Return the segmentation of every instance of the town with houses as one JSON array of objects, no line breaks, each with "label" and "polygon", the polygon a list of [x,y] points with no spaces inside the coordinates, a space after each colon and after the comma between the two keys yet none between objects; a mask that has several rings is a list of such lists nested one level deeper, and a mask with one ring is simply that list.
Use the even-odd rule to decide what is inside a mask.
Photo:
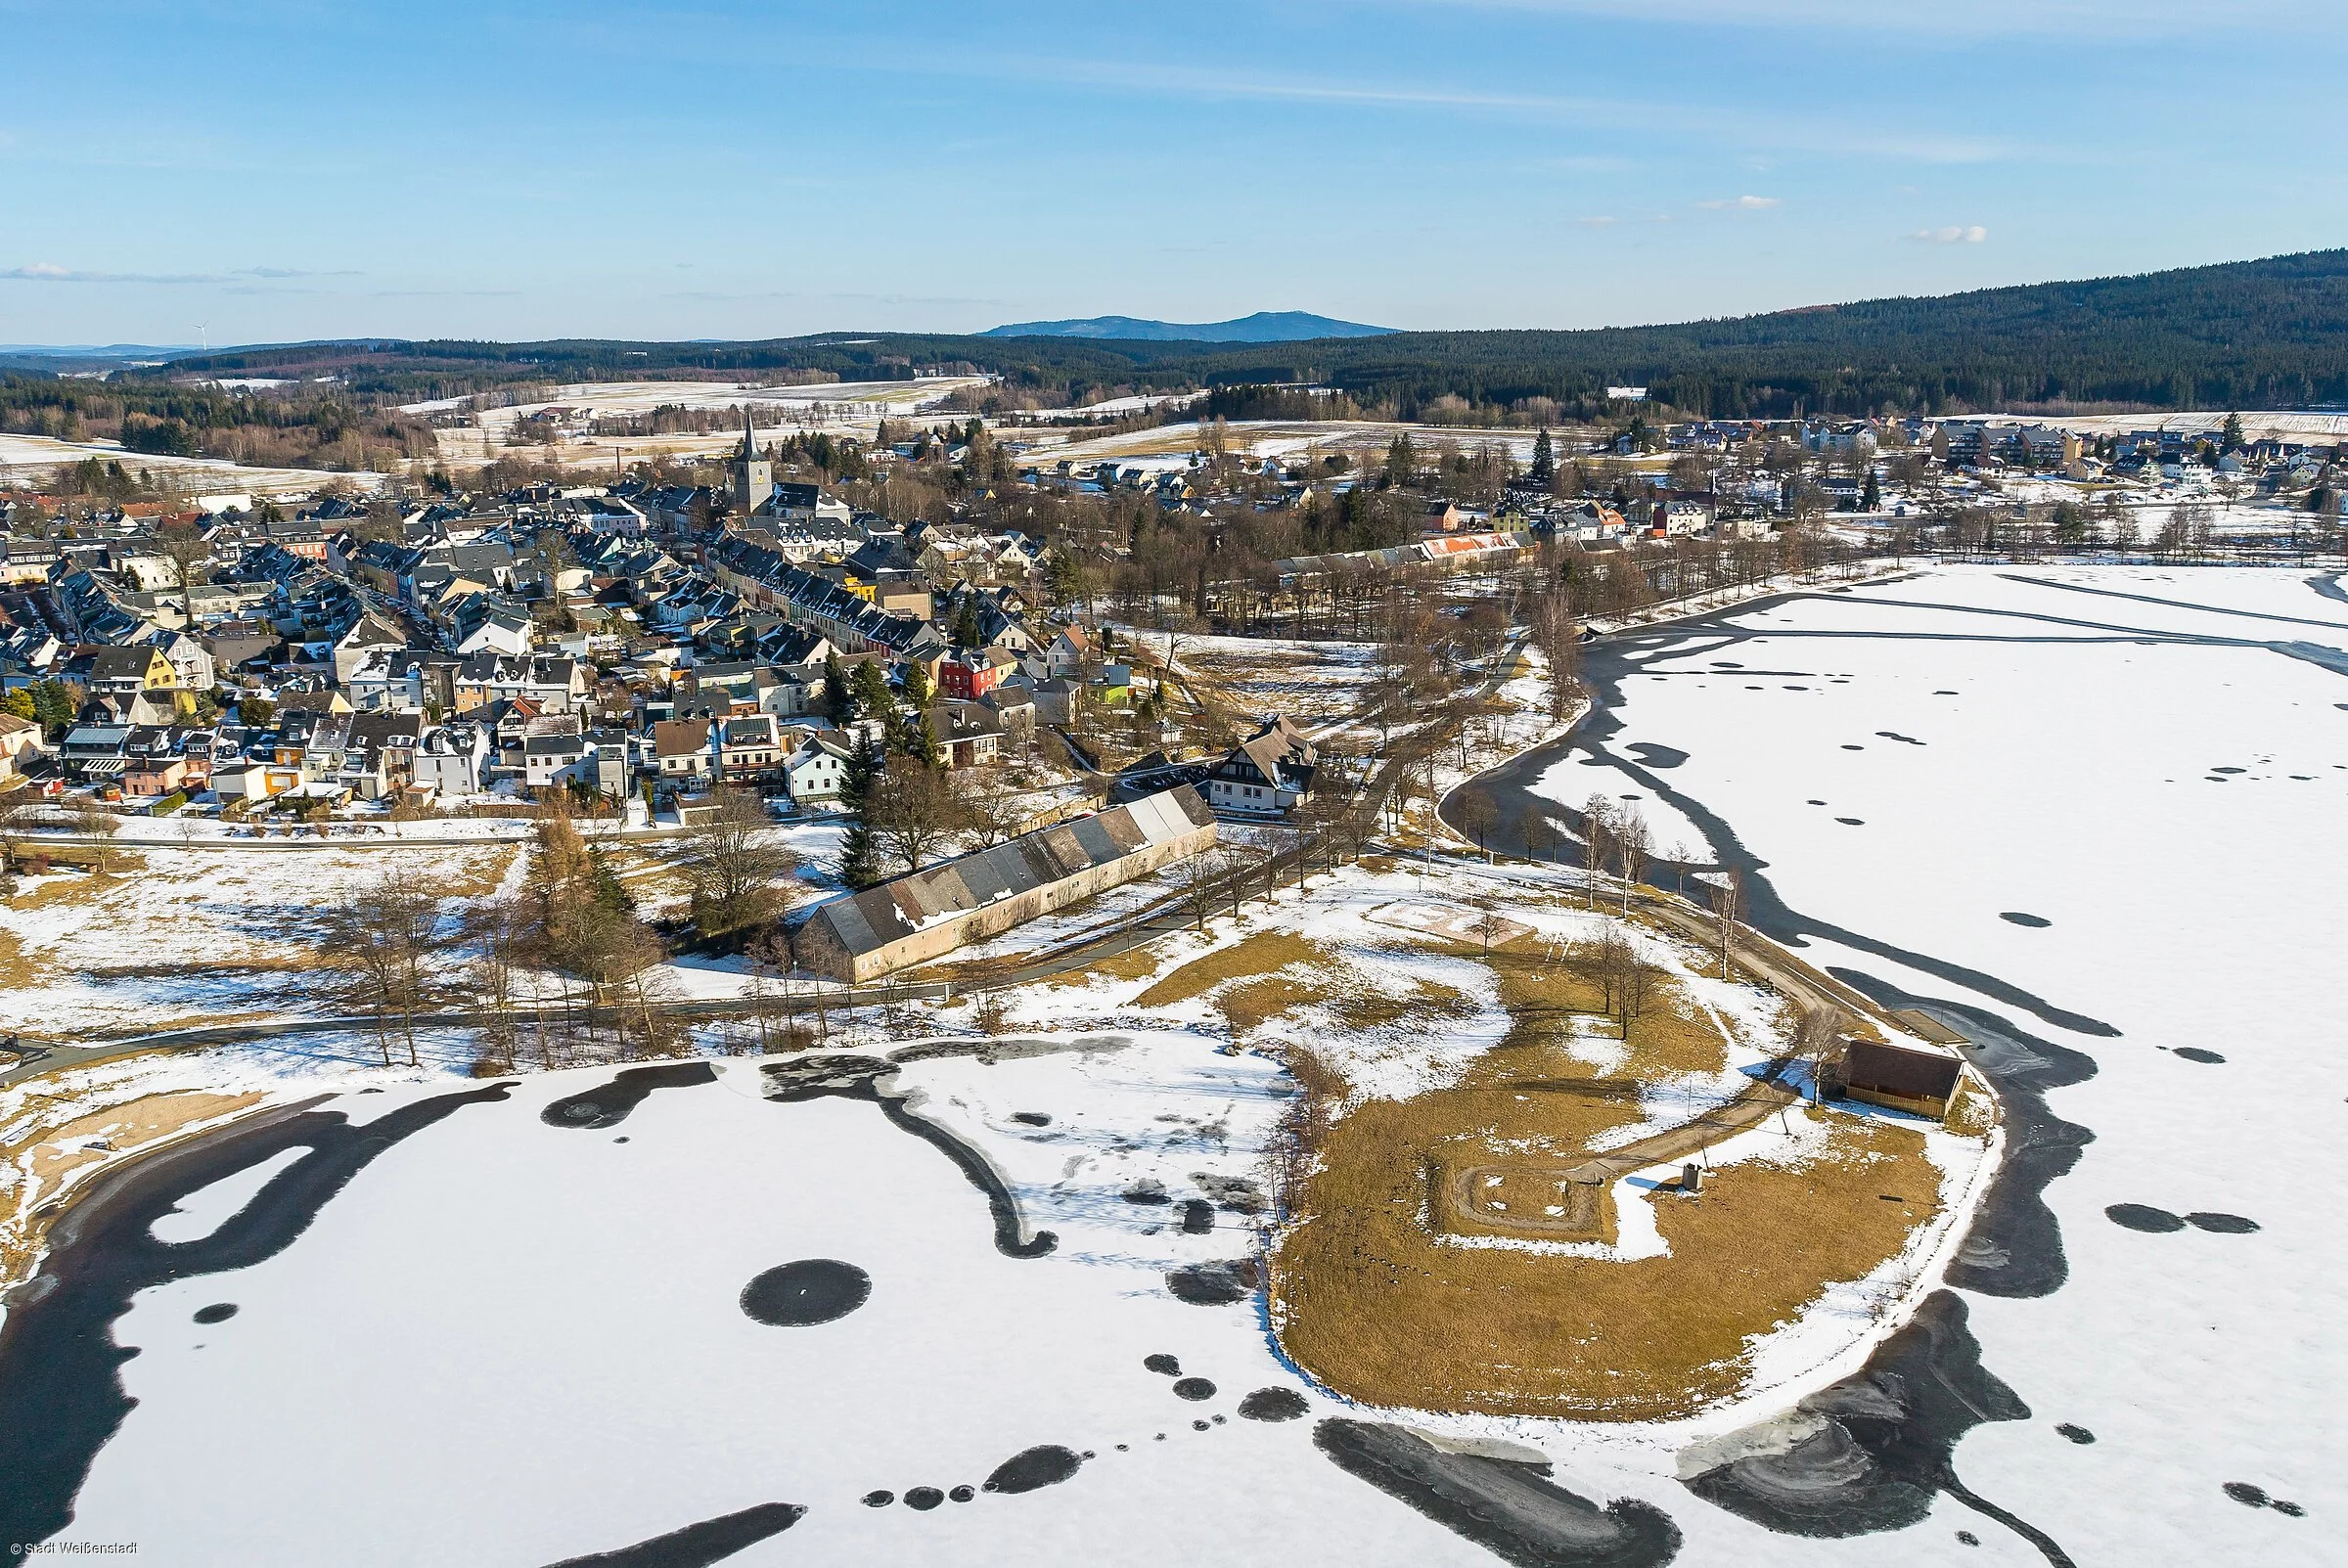
[{"label": "town with houses", "polygon": [[[0,568],[0,786],[25,800],[137,813],[195,811],[246,825],[350,823],[567,791],[582,803],[674,817],[714,784],[755,789],[785,812],[836,808],[859,729],[845,686],[869,663],[919,714],[954,769],[1018,758],[1084,773],[1085,752],[1038,742],[1092,713],[1134,711],[1156,688],[1150,636],[1102,635],[1119,547],[989,525],[984,502],[935,521],[857,511],[817,483],[786,477],[748,430],[735,452],[668,482],[532,483],[499,493],[234,495],[109,503],[18,489],[0,494],[7,559]],[[1198,627],[1250,632],[1378,585],[1499,572],[1559,551],[1635,561],[1665,588],[1690,544],[1834,536],[1949,544],[1969,516],[2015,539],[2181,552],[2211,547],[2209,496],[2264,501],[2312,542],[2338,521],[2337,439],[2172,428],[2103,434],[2016,421],[1693,422],[1650,430],[1636,420],[1569,454],[1549,435],[1481,494],[1384,455],[1419,516],[1416,537],[1372,549],[1296,555],[1197,586]],[[1224,458],[1061,460],[1019,469],[1009,487],[1057,498],[1125,494],[1212,531],[1238,514],[1294,513],[1367,483],[1347,459]],[[952,429],[880,455],[908,463],[931,446],[949,467],[969,456]],[[1282,811],[1293,791],[1237,796],[1217,783],[1217,809]],[[1468,433],[1443,443],[1457,471],[1462,448],[1492,451]]]}]

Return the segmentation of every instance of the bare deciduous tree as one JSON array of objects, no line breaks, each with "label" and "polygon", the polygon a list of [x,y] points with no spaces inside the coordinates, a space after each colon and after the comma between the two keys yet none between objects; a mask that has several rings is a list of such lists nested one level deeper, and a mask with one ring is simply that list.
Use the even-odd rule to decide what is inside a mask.
[{"label": "bare deciduous tree", "polygon": [[679,866],[690,893],[694,922],[703,935],[713,937],[754,926],[772,918],[782,900],[774,882],[791,870],[795,860],[778,839],[757,796],[751,791],[721,785],[711,791],[707,816],[689,830],[689,849]]},{"label": "bare deciduous tree", "polygon": [[1476,913],[1471,928],[1479,938],[1484,959],[1489,959],[1494,941],[1505,932],[1510,922],[1502,916],[1493,900],[1485,896],[1476,900],[1473,907]]},{"label": "bare deciduous tree", "polygon": [[937,854],[964,826],[960,805],[946,777],[938,771],[903,758],[894,758],[868,788],[864,816],[880,842],[913,873]]},{"label": "bare deciduous tree", "polygon": [[1219,884],[1223,870],[1220,852],[1212,849],[1197,851],[1172,864],[1169,869],[1169,877],[1186,907],[1193,913],[1196,927],[1203,932],[1207,916],[1213,911],[1220,888]]},{"label": "bare deciduous tree", "polygon": [[1711,899],[1714,914],[1722,980],[1731,979],[1731,963],[1739,919],[1742,914],[1742,874],[1739,869],[1730,868],[1725,885],[1714,888]]},{"label": "bare deciduous tree", "polygon": [[1615,861],[1623,880],[1623,911],[1628,914],[1633,889],[1645,872],[1649,849],[1648,830],[1644,819],[1635,806],[1624,803],[1615,812],[1611,828]]},{"label": "bare deciduous tree", "polygon": [[1488,863],[1492,860],[1491,837],[1499,823],[1498,807],[1486,790],[1476,786],[1462,793],[1458,810],[1462,825],[1468,834],[1485,854]]},{"label": "bare deciduous tree", "polygon": [[410,1066],[419,1065],[414,1023],[427,999],[430,962],[442,945],[437,895],[419,874],[397,867],[361,885],[339,908],[330,911],[324,925],[323,958],[346,976],[349,997],[371,1014],[386,1067],[391,1064],[392,1020],[397,1019]]},{"label": "bare deciduous tree", "polygon": [[1804,1008],[1797,1020],[1792,1040],[1792,1052],[1796,1057],[1810,1064],[1814,1101],[1822,1098],[1824,1073],[1830,1059],[1836,1054],[1842,1036],[1844,1020],[1835,1009],[1821,1005]]},{"label": "bare deciduous tree", "polygon": [[1582,832],[1585,867],[1587,901],[1590,908],[1596,909],[1598,880],[1610,848],[1610,826],[1614,803],[1595,791],[1585,802]]},{"label": "bare deciduous tree", "polygon": [[492,1070],[512,1070],[519,1051],[518,1005],[518,975],[526,937],[519,911],[507,899],[491,899],[475,905],[466,916],[466,932],[476,950],[470,975],[475,1008],[487,1015],[483,1029],[484,1064]]}]

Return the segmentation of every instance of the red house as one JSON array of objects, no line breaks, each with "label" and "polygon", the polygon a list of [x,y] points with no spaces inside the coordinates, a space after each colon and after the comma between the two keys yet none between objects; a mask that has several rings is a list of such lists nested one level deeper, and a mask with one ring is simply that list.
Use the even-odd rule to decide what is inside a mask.
[{"label": "red house", "polygon": [[939,667],[938,685],[941,695],[966,701],[975,701],[996,690],[1004,672],[1016,662],[1016,656],[1002,649],[980,649],[962,651],[943,661]]}]

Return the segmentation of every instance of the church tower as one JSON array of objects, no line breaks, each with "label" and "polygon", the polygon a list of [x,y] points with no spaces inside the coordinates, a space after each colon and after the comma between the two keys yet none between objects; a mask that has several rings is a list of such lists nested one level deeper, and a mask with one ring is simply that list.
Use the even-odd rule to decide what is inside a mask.
[{"label": "church tower", "polygon": [[772,466],[760,454],[746,404],[745,410],[745,430],[741,448],[731,466],[733,510],[745,516],[753,514],[771,498],[773,491]]}]

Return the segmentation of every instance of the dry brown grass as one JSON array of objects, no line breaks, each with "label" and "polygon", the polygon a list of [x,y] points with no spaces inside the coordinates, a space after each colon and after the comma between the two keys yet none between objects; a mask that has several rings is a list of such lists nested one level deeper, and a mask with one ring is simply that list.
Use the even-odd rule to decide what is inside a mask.
[{"label": "dry brown grass", "polygon": [[21,911],[32,911],[90,902],[118,888],[128,875],[144,868],[137,865],[125,866],[123,860],[117,858],[110,874],[80,873],[62,875],[39,886],[23,891],[8,901],[8,908]]},{"label": "dry brown grass", "polygon": [[[1083,987],[1098,977],[1129,982],[1147,978],[1156,973],[1165,962],[1167,955],[1161,952],[1158,941],[1151,941],[1045,978],[1041,983],[1049,987]],[[1010,964],[1020,962],[1020,957],[1015,956],[994,963]],[[942,969],[932,967],[924,969],[924,974],[942,973]]]},{"label": "dry brown grass", "polygon": [[1603,1420],[1670,1419],[1738,1393],[1750,1369],[1746,1340],[1791,1319],[1830,1282],[1860,1277],[1899,1252],[1911,1231],[1936,1213],[1938,1177],[1916,1131],[1877,1121],[1839,1120],[1827,1152],[1799,1169],[1752,1163],[1717,1170],[1699,1198],[1654,1197],[1671,1256],[1625,1263],[1442,1244],[1423,1224],[1427,1166],[1491,1140],[1521,1138],[1574,1144],[1636,1114],[1627,1101],[1462,1089],[1358,1107],[1328,1132],[1321,1168],[1304,1185],[1302,1214],[1272,1259],[1271,1287],[1284,1347],[1338,1394],[1382,1406]]},{"label": "dry brown grass", "polygon": [[[1564,1048],[1573,1033],[1575,1015],[1603,1015],[1605,999],[1585,953],[1553,945],[1524,942],[1494,951],[1484,962],[1494,972],[1513,1024],[1499,1049],[1513,1070],[1589,1077],[1597,1070]],[[1628,1070],[1643,1078],[1683,1074],[1714,1074],[1726,1068],[1728,1042],[1717,1025],[1676,980],[1659,976],[1652,987],[1648,1009],[1634,1022],[1627,1041],[1632,1055]],[[1481,959],[1477,949],[1453,950]]]},{"label": "dry brown grass", "polygon": [[1432,1028],[1472,1017],[1480,1010],[1477,1001],[1456,988],[1422,979],[1409,993],[1397,994],[1362,989],[1329,1000],[1332,1020],[1344,1031],[1362,1033],[1407,1026]]},{"label": "dry brown grass", "polygon": [[5,927],[0,927],[0,992],[37,984],[45,977],[42,966],[26,955],[19,938]]},{"label": "dry brown grass", "polygon": [[1339,961],[1335,949],[1284,931],[1258,933],[1183,964],[1140,994],[1134,1004],[1143,1008],[1168,1007],[1199,998],[1231,982],[1276,976],[1289,966],[1334,966]]},{"label": "dry brown grass", "polygon": [[460,866],[445,874],[435,873],[434,879],[441,897],[476,899],[489,897],[495,893],[522,850],[518,846],[499,848],[483,854],[467,854]]}]

